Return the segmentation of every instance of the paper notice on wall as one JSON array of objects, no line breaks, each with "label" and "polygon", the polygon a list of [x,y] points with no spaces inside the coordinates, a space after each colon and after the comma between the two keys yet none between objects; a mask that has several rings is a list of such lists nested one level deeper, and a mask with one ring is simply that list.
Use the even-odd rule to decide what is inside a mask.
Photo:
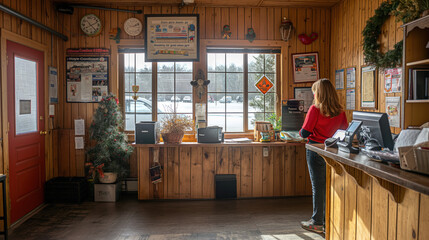
[{"label": "paper notice on wall", "polygon": [[57,69],[54,67],[49,67],[49,99],[50,103],[58,103],[58,86]]},{"label": "paper notice on wall", "polygon": [[342,70],[336,70],[335,75],[335,79],[336,89],[344,89],[344,69],[340,69]]},{"label": "paper notice on wall", "polygon": [[82,119],[76,119],[74,120],[75,126],[75,135],[77,136],[81,135],[85,135],[85,129],[84,120]]},{"label": "paper notice on wall", "polygon": [[356,68],[347,68],[346,73],[346,83],[347,81],[346,87],[349,88],[355,88],[356,74]]},{"label": "paper notice on wall", "polygon": [[348,89],[346,93],[346,109],[349,110],[355,110],[355,104],[356,98],[355,89]]},{"label": "paper notice on wall", "polygon": [[397,92],[401,92],[402,78],[402,68],[395,68],[391,69],[386,69],[385,72],[385,79],[384,92],[386,93]]},{"label": "paper notice on wall", "polygon": [[82,137],[75,137],[75,149],[84,149],[84,138]]},{"label": "paper notice on wall", "polygon": [[386,104],[386,112],[388,115],[390,127],[400,127],[400,97],[386,97],[385,102],[386,100],[385,106]]}]

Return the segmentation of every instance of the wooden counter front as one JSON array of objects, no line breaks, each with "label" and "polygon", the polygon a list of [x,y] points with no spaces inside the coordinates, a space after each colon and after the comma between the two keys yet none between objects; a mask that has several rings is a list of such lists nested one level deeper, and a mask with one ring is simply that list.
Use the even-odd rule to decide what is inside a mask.
[{"label": "wooden counter front", "polygon": [[324,149],[324,144],[306,144],[307,148],[320,154],[325,160],[327,164],[326,193],[326,239],[429,239],[429,176],[409,172],[380,163],[371,160],[363,154],[352,154],[344,153],[332,148]]},{"label": "wooden counter front", "polygon": [[[233,143],[211,144],[185,143],[179,144],[154,144],[150,145],[136,144],[138,167],[138,196],[139,200],[156,199],[215,199],[215,184],[214,180],[216,174],[235,174],[237,181],[237,198],[244,198],[311,195],[311,188],[306,161],[304,144],[275,142],[271,143]],[[154,163],[154,158],[158,155],[159,162],[163,167],[162,183],[154,184],[150,183],[149,169]]]}]

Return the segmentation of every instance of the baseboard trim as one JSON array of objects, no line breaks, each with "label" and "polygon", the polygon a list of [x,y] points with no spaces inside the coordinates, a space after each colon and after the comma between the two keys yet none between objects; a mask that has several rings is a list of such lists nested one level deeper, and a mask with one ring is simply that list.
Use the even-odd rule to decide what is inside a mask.
[{"label": "baseboard trim", "polygon": [[9,233],[10,235],[13,231],[15,229],[26,221],[39,212],[47,206],[47,205],[48,204],[44,203],[42,204],[31,211],[25,215],[20,219],[14,223],[10,225],[9,229]]}]

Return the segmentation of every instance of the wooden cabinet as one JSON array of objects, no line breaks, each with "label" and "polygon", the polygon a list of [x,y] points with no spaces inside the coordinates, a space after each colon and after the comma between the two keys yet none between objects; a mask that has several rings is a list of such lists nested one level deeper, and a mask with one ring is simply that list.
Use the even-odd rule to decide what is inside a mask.
[{"label": "wooden cabinet", "polygon": [[404,30],[403,53],[403,90],[402,94],[403,98],[402,105],[402,117],[403,129],[405,129],[409,126],[419,126],[424,123],[429,121],[429,114],[426,113],[429,109],[429,100],[419,100],[409,99],[410,82],[411,80],[409,74],[410,69],[415,69],[420,68],[429,69],[429,49],[426,47],[429,42],[429,16],[427,16],[403,25]]},{"label": "wooden cabinet", "polygon": [[[244,198],[296,196],[311,195],[311,187],[306,160],[304,144],[288,143],[259,143],[237,144],[211,144],[184,143],[176,145],[155,144],[151,145],[136,145],[138,165],[138,196],[139,200],[156,199],[215,199],[215,184],[214,180],[216,174],[235,174],[237,182],[237,198]],[[152,184],[150,180],[149,169],[153,164],[157,160],[163,167],[162,183]]]}]

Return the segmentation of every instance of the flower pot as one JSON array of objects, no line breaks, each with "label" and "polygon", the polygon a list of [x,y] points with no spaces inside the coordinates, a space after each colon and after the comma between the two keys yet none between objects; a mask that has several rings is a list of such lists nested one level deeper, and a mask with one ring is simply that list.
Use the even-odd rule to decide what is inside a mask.
[{"label": "flower pot", "polygon": [[100,183],[105,183],[109,184],[111,183],[115,183],[117,179],[117,173],[109,172],[105,172],[103,177],[100,176],[99,179]]},{"label": "flower pot", "polygon": [[181,143],[184,136],[184,133],[162,133],[162,136],[164,143],[169,144],[179,144]]}]

